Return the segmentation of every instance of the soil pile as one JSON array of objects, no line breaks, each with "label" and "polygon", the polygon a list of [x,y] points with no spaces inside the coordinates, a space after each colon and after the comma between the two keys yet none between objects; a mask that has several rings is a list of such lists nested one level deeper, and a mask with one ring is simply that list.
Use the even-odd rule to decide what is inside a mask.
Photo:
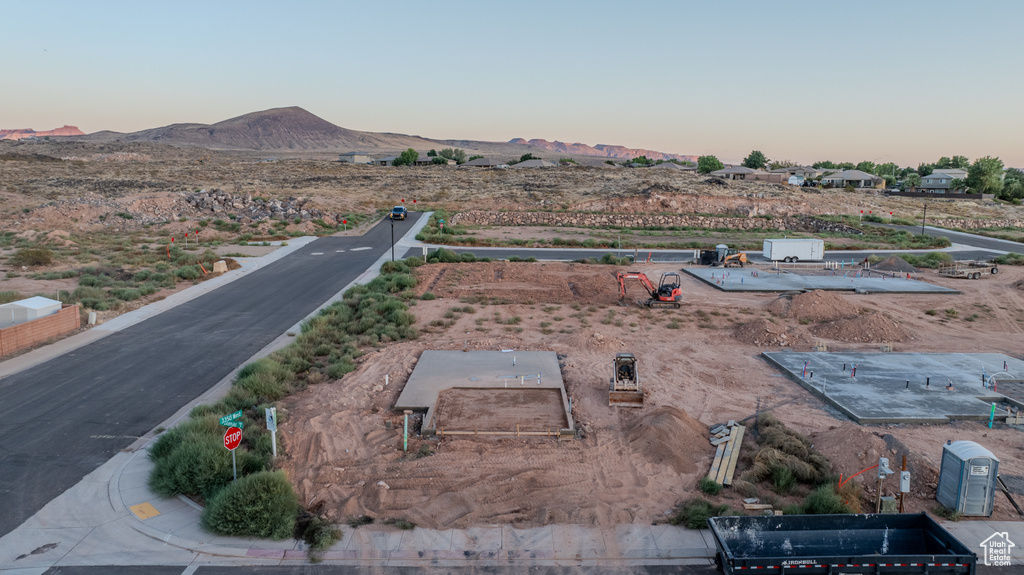
[{"label": "soil pile", "polygon": [[795,295],[789,300],[784,296],[773,302],[769,306],[769,311],[773,314],[780,317],[791,317],[798,320],[811,322],[832,321],[858,316],[859,311],[857,307],[838,294],[821,290],[812,291]]},{"label": "soil pile", "polygon": [[655,409],[640,418],[627,431],[627,440],[631,449],[652,463],[667,465],[680,474],[693,473],[697,471],[696,462],[706,456],[708,430],[707,426],[692,418],[685,412],[677,408],[667,406]]},{"label": "soil pile", "polygon": [[1011,284],[1013,288],[1024,291],[1024,280],[1019,280]]},{"label": "soil pile", "polygon": [[801,339],[795,332],[783,325],[762,318],[737,326],[734,331],[735,337],[743,342],[756,345],[760,347],[778,346],[783,347],[791,346]]},{"label": "soil pile", "polygon": [[918,269],[898,256],[893,255],[886,259],[871,266],[872,270],[880,271],[897,272],[902,274],[909,273],[914,274],[918,273]]},{"label": "soil pile", "polygon": [[903,341],[910,337],[907,331],[898,323],[886,315],[875,312],[867,315],[820,324],[812,327],[810,331],[817,337],[847,342],[869,342],[873,343]]}]

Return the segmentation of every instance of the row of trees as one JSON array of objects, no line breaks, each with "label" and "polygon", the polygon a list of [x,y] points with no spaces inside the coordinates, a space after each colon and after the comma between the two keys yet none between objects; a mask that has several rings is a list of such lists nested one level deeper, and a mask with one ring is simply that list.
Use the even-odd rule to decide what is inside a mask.
[{"label": "row of trees", "polygon": [[[444,148],[439,152],[431,148],[427,153],[427,157],[432,158],[432,163],[442,165],[447,164],[448,160],[455,160],[459,165],[467,161],[465,151],[461,149]],[[418,153],[414,148],[409,148],[401,153],[391,164],[395,166],[412,165],[420,158]]]}]

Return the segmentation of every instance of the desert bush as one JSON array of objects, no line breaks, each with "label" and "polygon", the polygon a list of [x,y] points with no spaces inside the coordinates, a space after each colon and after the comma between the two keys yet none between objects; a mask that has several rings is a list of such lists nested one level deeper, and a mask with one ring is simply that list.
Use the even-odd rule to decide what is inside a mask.
[{"label": "desert bush", "polygon": [[200,278],[201,273],[197,265],[184,265],[175,270],[175,275],[184,280],[192,280]]},{"label": "desert bush", "polygon": [[720,516],[729,513],[730,509],[727,505],[715,505],[704,499],[698,498],[694,498],[681,503],[676,506],[673,513],[669,517],[668,522],[673,525],[682,525],[691,529],[702,529],[707,528],[707,519],[711,517]]},{"label": "desert bush", "polygon": [[992,261],[999,265],[1007,265],[1024,266],[1024,254],[1012,253],[1008,253],[997,257]]},{"label": "desert bush", "polygon": [[433,300],[437,299],[437,296],[431,292],[425,292],[421,297],[422,300],[427,300],[425,301]]},{"label": "desert bush", "polygon": [[843,503],[840,497],[836,492],[834,485],[823,485],[810,493],[804,501],[801,508],[803,514],[845,514],[851,512],[849,508]]},{"label": "desert bush", "polygon": [[201,519],[203,527],[215,533],[230,535],[241,535],[282,539],[291,536],[295,529],[298,505],[297,496],[282,471],[265,471],[244,477],[226,487],[209,501]]},{"label": "desert bush", "polygon": [[713,496],[719,494],[723,486],[714,480],[708,477],[702,477],[698,483],[699,489],[704,493]]},{"label": "desert bush", "polygon": [[109,291],[115,298],[125,301],[132,301],[141,298],[142,294],[140,290],[135,288],[114,288]]},{"label": "desert bush", "polygon": [[232,480],[231,458],[224,449],[219,435],[188,431],[178,436],[178,443],[168,450],[167,455],[155,460],[155,465],[149,479],[149,486],[154,492],[165,497],[171,497],[178,494],[201,495],[209,498]]},{"label": "desert bush", "polygon": [[53,262],[53,254],[49,249],[37,247],[35,248],[24,248],[19,250],[9,257],[9,264],[16,266],[37,266],[48,265]]},{"label": "desert bush", "polygon": [[781,495],[787,495],[793,492],[797,484],[797,480],[790,469],[786,467],[776,467],[772,472],[772,483],[775,492]]}]

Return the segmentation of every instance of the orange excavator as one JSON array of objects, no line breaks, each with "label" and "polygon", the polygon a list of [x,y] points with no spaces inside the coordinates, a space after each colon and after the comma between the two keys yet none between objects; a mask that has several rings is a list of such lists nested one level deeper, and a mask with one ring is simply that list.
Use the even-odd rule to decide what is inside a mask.
[{"label": "orange excavator", "polygon": [[641,305],[649,307],[666,307],[671,306],[675,308],[680,308],[682,299],[681,288],[681,279],[679,273],[663,273],[657,289],[643,272],[620,272],[616,275],[619,286],[619,296],[620,304],[623,304],[626,297],[626,280],[636,279],[642,284],[649,294],[649,300],[637,300]]}]

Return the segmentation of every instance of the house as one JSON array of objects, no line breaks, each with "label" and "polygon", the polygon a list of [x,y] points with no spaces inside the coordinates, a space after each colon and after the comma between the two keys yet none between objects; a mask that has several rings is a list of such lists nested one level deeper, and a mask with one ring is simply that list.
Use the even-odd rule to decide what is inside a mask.
[{"label": "house", "polygon": [[677,164],[673,162],[664,162],[651,167],[654,169],[661,169],[673,171],[689,171],[693,172],[697,169],[695,165],[683,165]]},{"label": "house", "polygon": [[798,176],[807,179],[812,179],[821,173],[818,169],[806,166],[790,166],[771,170],[771,173],[785,174],[786,177],[791,176]]},{"label": "house", "polygon": [[390,156],[373,160],[373,165],[380,166],[388,166],[392,165],[395,160],[396,160],[398,156]]},{"label": "house", "polygon": [[503,163],[498,161],[492,160],[485,158],[477,158],[477,159],[463,163],[460,167],[497,167],[503,165]]},{"label": "house", "polygon": [[743,180],[748,178],[746,177],[755,174],[755,170],[741,166],[730,166],[720,170],[712,171],[709,175],[720,177],[731,180]]},{"label": "house", "polygon": [[[429,156],[420,156],[414,163],[415,166],[422,166],[435,165],[434,160],[439,157]],[[444,162],[444,164],[437,164],[440,165],[455,165],[458,163],[454,160],[441,158]]]},{"label": "house", "polygon": [[875,188],[880,189],[884,187],[885,182],[884,178],[858,170],[845,170],[827,175],[822,178],[822,184],[826,186],[838,187],[871,188]]},{"label": "house", "polygon": [[351,164],[373,164],[374,162],[373,158],[368,154],[361,152],[347,152],[339,155],[339,162]]},{"label": "house", "polygon": [[954,189],[951,182],[956,179],[965,180],[967,177],[967,171],[960,169],[948,168],[946,169],[937,169],[927,176],[922,176],[922,182],[918,189],[920,192],[937,194],[956,193],[964,193],[964,189]]},{"label": "house", "polygon": [[511,166],[515,168],[540,168],[555,167],[554,163],[545,160],[539,159],[531,159],[521,162],[517,163]]}]

